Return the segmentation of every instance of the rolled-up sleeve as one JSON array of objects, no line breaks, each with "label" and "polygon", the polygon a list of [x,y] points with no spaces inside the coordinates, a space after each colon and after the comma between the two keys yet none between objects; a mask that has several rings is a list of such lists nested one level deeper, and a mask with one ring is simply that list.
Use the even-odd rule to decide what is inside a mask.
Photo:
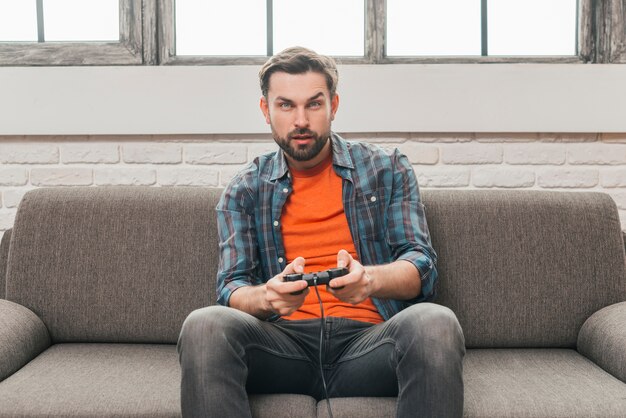
[{"label": "rolled-up sleeve", "polygon": [[388,210],[388,242],[392,250],[394,260],[405,260],[410,262],[419,270],[421,281],[421,292],[419,296],[408,302],[415,303],[430,300],[434,297],[435,285],[437,279],[436,260],[436,254],[432,246],[426,219],[424,205],[421,203],[417,179],[407,157],[396,150],[393,155],[395,164],[393,184],[390,203]]},{"label": "rolled-up sleeve", "polygon": [[228,307],[230,298],[233,292],[240,287],[258,284],[255,279],[259,256],[254,219],[254,203],[248,187],[240,178],[235,178],[224,191],[216,208],[218,228],[220,257],[217,278],[217,302]]}]

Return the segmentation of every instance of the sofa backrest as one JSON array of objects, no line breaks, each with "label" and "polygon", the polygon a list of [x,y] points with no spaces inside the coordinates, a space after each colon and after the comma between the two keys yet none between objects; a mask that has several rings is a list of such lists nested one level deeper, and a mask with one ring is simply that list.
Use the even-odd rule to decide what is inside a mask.
[{"label": "sofa backrest", "polygon": [[16,216],[7,267],[6,298],[30,308],[44,321],[54,342],[84,342],[175,343],[184,318],[194,309],[206,306],[214,301],[217,258],[216,223],[214,209],[218,190],[204,188],[87,187],[43,189],[33,190],[24,196]]},{"label": "sofa backrest", "polygon": [[437,302],[449,307],[456,313],[463,328],[468,347],[574,347],[580,327],[592,313],[609,304],[626,300],[626,280],[622,234],[616,205],[608,195],[594,192],[488,191],[431,190],[422,193],[434,248],[438,254],[439,285]]},{"label": "sofa backrest", "polygon": [[[25,194],[15,220],[7,266],[6,298],[28,307],[43,319],[54,342],[152,342],[175,343],[184,317],[194,309],[215,303],[215,282],[218,257],[215,206],[222,189],[191,188],[104,187],[39,189]],[[574,347],[579,328],[592,313],[609,304],[626,300],[626,278],[622,234],[616,205],[608,195],[597,193],[526,191],[424,190],[422,195],[434,248],[438,254],[439,285],[437,302],[454,309],[462,326],[468,347]]]}]

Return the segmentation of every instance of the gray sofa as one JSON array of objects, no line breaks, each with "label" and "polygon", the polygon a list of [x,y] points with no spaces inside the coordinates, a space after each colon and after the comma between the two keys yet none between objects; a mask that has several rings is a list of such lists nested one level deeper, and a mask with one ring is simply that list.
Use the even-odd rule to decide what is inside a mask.
[{"label": "gray sofa", "polygon": [[[42,188],[26,194],[19,208],[13,229],[4,234],[0,249],[0,416],[179,416],[179,369],[175,345],[181,324],[190,311],[214,303],[217,249],[214,207],[221,190],[202,188],[114,188]],[[605,194],[526,191],[474,191],[442,190],[422,192],[433,242],[439,256],[438,302],[454,310],[463,328],[468,349],[464,364],[466,417],[625,417],[626,411],[626,281],[623,242],[618,213],[612,200]],[[326,406],[305,395],[250,396],[250,403],[254,416],[279,417],[326,416]],[[335,417],[381,417],[395,414],[395,398],[332,399]]]}]

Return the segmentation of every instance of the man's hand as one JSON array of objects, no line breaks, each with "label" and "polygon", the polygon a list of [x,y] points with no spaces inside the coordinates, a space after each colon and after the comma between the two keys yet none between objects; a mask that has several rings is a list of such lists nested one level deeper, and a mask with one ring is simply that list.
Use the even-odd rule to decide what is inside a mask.
[{"label": "man's hand", "polygon": [[[283,272],[270,279],[266,284],[266,291],[265,298],[267,303],[272,311],[282,316],[289,316],[299,308],[303,303],[305,298],[309,291],[307,284],[304,280],[299,280],[292,282],[285,282],[283,279],[284,275],[288,274],[304,272],[305,259],[302,257],[298,257],[293,262],[286,266]],[[293,294],[301,291],[304,291],[299,294]]]},{"label": "man's hand", "polygon": [[374,293],[374,283],[372,279],[366,271],[365,267],[352,257],[348,251],[342,249],[338,252],[337,259],[337,267],[347,267],[349,271],[347,275],[333,279],[329,282],[328,289],[332,294],[340,300],[355,305],[364,301]]}]

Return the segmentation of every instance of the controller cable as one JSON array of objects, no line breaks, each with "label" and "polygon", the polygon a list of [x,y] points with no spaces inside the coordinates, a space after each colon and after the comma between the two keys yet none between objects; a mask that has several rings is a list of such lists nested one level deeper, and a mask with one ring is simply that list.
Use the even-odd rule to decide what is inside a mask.
[{"label": "controller cable", "polygon": [[314,276],[313,281],[314,287],[319,303],[321,312],[320,325],[320,335],[319,358],[319,362],[320,372],[322,380],[324,393],[327,403],[329,418],[334,418],[332,412],[329,395],[328,394],[322,360],[322,352],[324,340],[325,328],[325,318],[323,305],[320,294],[317,287],[317,276]]}]

